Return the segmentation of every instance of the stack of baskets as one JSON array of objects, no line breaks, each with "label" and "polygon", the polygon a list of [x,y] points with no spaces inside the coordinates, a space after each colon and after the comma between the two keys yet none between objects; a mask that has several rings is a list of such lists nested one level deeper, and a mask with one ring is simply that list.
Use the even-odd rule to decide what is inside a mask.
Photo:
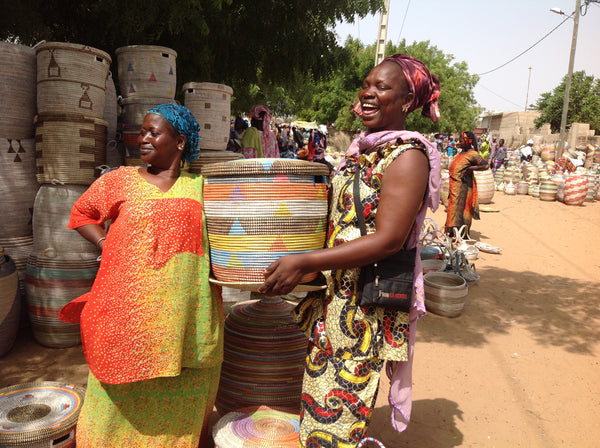
[{"label": "stack of baskets", "polygon": [[37,104],[38,114],[35,119],[35,135],[37,178],[40,185],[33,208],[33,248],[27,260],[25,286],[29,316],[35,338],[43,345],[59,348],[80,344],[79,325],[62,323],[57,317],[61,307],[91,288],[99,265],[97,248],[75,232],[66,228],[72,205],[99,175],[106,159],[108,122],[103,119],[106,113],[106,93],[111,59],[107,53],[84,45],[58,42],[47,42],[36,47],[37,69]]},{"label": "stack of baskets", "polygon": [[119,127],[121,135],[120,150],[123,154],[125,165],[137,165],[141,164],[139,149],[137,142],[137,137],[147,111],[159,104],[166,103],[175,103],[176,79],[176,61],[177,53],[172,49],[160,46],[140,45],[134,45],[119,48],[115,51],[117,58],[119,86],[120,88],[122,112]]},{"label": "stack of baskets", "polygon": [[58,42],[47,42],[36,47],[37,65],[37,104],[38,114],[35,120],[36,129],[37,179],[42,184],[58,181],[67,184],[89,185],[100,175],[100,166],[104,165],[106,158],[106,148],[107,122],[103,120],[106,100],[106,86],[111,59],[108,54],[100,50],[83,45]]},{"label": "stack of baskets", "polygon": [[0,41],[0,95],[3,104],[0,111],[0,245],[15,263],[18,272],[20,291],[24,296],[25,265],[33,243],[32,213],[35,197],[39,187],[36,179],[34,118],[36,109],[36,51],[31,47]]},{"label": "stack of baskets", "polygon": [[231,97],[234,89],[226,85],[207,82],[190,82],[183,85],[184,97],[184,104],[192,113],[200,125],[200,145],[201,151],[198,159],[190,164],[189,172],[200,173],[203,166],[212,163],[224,162],[241,158],[242,154],[226,151],[230,133],[231,109]]}]

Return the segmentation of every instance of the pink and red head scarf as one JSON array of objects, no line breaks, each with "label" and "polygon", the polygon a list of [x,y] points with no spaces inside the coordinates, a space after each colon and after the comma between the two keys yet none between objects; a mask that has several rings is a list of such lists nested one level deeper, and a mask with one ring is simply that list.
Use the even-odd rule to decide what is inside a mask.
[{"label": "pink and red head scarf", "polygon": [[[249,113],[249,117],[259,120],[263,120],[263,133],[268,136],[271,133],[270,124],[272,118],[269,110],[266,106],[262,105],[254,105],[251,109]],[[261,115],[264,111],[264,117],[261,117]]]},{"label": "pink and red head scarf", "polygon": [[[438,77],[430,72],[423,62],[409,55],[403,54],[395,54],[385,58],[382,62],[396,62],[402,69],[409,87],[409,91],[414,93],[414,99],[407,112],[411,112],[422,107],[423,108],[422,115],[430,119],[435,122],[440,118],[440,114],[437,100],[440,94],[440,86]],[[360,116],[361,107],[360,102],[354,107],[354,112]]]}]

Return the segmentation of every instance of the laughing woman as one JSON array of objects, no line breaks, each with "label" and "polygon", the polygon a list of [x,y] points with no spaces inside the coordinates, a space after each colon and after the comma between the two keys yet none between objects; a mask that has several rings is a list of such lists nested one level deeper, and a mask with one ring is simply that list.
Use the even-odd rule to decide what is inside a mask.
[{"label": "laughing woman", "polygon": [[[123,167],[107,173],[94,182],[74,205],[69,226],[102,249],[102,261],[91,291],[63,307],[60,317],[63,321],[81,323],[83,348],[90,371],[84,405],[77,424],[77,448],[147,447],[192,448],[204,445],[207,433],[203,429],[211,414],[216,396],[223,349],[221,293],[209,284],[208,246],[202,203],[202,178],[181,171],[182,161],[189,162],[198,158],[199,127],[192,114],[185,107],[174,104],[162,104],[149,111],[145,117],[138,139],[142,160],[148,167]],[[106,233],[104,224],[111,220],[110,232]]]},{"label": "laughing woman", "polygon": [[[423,107],[423,115],[435,121],[439,116],[437,101],[440,92],[438,79],[421,62],[407,55],[398,54],[389,57],[373,69],[364,80],[355,111],[367,129],[348,149],[344,165],[334,177],[327,244],[325,249],[282,257],[268,268],[260,292],[282,294],[290,292],[303,275],[310,272],[324,271],[328,286],[326,297],[309,296],[296,308],[300,325],[306,332],[310,342],[303,384],[300,441],[302,447],[323,446],[355,447],[365,436],[376,398],[384,362],[389,361],[387,372],[392,378],[390,403],[393,407],[392,423],[399,432],[405,428],[410,415],[412,358],[417,318],[425,313],[421,263],[417,250],[413,300],[409,313],[380,307],[360,307],[357,295],[360,267],[388,257],[403,248],[411,249],[417,246],[419,232],[428,206],[435,210],[439,203],[440,157],[436,148],[421,134],[404,130],[407,114]],[[353,186],[356,175],[359,179],[360,197],[367,234],[362,237],[354,203]]]}]

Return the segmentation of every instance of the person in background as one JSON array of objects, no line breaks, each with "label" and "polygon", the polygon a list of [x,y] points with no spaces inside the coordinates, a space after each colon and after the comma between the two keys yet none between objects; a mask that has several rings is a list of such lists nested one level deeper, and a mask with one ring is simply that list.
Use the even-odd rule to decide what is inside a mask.
[{"label": "person in background", "polygon": [[[391,378],[390,400],[394,428],[401,431],[407,427],[411,407],[411,369],[417,319],[425,313],[421,262],[417,251],[413,300],[410,313],[375,307],[361,308],[357,294],[360,267],[378,261],[404,248],[416,247],[427,207],[435,210],[440,202],[440,153],[422,134],[405,130],[406,117],[412,111],[423,108],[423,115],[435,121],[439,118],[437,99],[440,93],[438,78],[430,73],[422,62],[408,55],[398,54],[389,57],[372,69],[363,82],[355,112],[367,129],[351,145],[332,182],[329,230],[325,249],[282,257],[265,270],[265,280],[258,292],[276,295],[289,293],[306,273],[324,271],[328,286],[326,296],[309,295],[295,308],[298,321],[310,340],[303,385],[300,431],[300,446],[355,447],[366,434],[375,403],[384,362],[389,360],[387,371]],[[362,237],[353,200],[361,200],[368,234]],[[354,198],[353,188],[355,176],[359,178],[360,198]]]},{"label": "person in background", "polygon": [[488,137],[484,136],[481,140],[481,144],[479,148],[480,155],[486,160],[488,160],[489,155],[491,146]]},{"label": "person in background", "polygon": [[532,139],[529,139],[526,144],[519,148],[519,150],[521,154],[521,162],[531,162],[533,154],[532,148],[534,143]]},{"label": "person in background", "polygon": [[[101,264],[91,291],[64,306],[60,312],[60,320],[72,323],[80,323],[83,349],[90,371],[84,403],[77,424],[77,448],[158,447],[196,448],[207,445],[208,425],[216,398],[223,355],[223,314],[220,288],[209,284],[209,250],[202,201],[203,177],[182,171],[182,162],[193,162],[199,155],[199,126],[189,110],[177,104],[168,103],[156,106],[145,116],[138,139],[142,161],[148,166],[124,166],[100,176],[74,204],[68,226],[96,245],[102,252]],[[110,232],[105,231],[106,221],[111,221]]]},{"label": "person in background", "polygon": [[462,132],[457,146],[460,150],[449,167],[449,194],[447,212],[447,217],[445,225],[446,232],[452,236],[454,232],[454,228],[459,229],[464,225],[470,230],[472,219],[479,219],[479,206],[476,181],[472,171],[484,170],[488,168],[488,164],[485,159],[481,156],[476,146],[477,144],[475,135],[469,131]]},{"label": "person in background", "polygon": [[492,170],[495,175],[498,168],[504,164],[507,156],[507,150],[504,139],[501,138],[499,141],[497,146],[490,156],[490,160],[493,164]]},{"label": "person in background", "polygon": [[230,135],[228,143],[227,150],[234,152],[241,152],[242,149],[241,136],[248,127],[247,122],[242,118],[238,116],[234,121],[233,125],[230,130]]},{"label": "person in background", "polygon": [[251,120],[251,126],[246,130],[242,136],[242,150],[245,158],[279,158],[280,156],[276,135],[271,129],[271,117],[269,109],[265,106],[261,105],[254,105],[250,111],[249,116]]}]

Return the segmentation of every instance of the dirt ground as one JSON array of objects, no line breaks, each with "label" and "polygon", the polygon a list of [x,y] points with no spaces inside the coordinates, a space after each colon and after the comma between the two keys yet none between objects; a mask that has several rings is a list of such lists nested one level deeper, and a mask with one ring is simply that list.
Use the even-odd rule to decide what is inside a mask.
[{"label": "dirt ground", "polygon": [[[579,208],[556,202],[544,202],[529,196],[509,196],[497,191],[491,205],[500,211],[483,213],[480,221],[475,222],[470,236],[503,249],[499,255],[481,253],[475,264],[482,279],[470,287],[464,312],[458,318],[447,318],[430,313],[419,321],[413,377],[413,419],[404,433],[396,433],[389,422],[390,410],[387,404],[388,383],[383,381],[370,432],[388,448],[513,447],[598,447],[600,438],[598,419],[600,402],[600,202],[587,202]],[[37,344],[24,327],[14,348],[0,360],[0,387],[33,381],[58,381],[86,385],[87,369],[80,347],[50,350]],[[442,226],[445,215],[442,207],[431,217]]]}]

